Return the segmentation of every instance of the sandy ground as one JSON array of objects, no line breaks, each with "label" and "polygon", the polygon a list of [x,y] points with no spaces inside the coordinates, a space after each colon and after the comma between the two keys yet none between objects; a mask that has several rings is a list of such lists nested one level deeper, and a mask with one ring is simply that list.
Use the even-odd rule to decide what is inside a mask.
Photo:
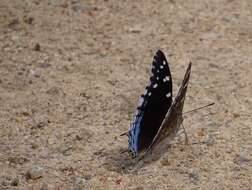
[{"label": "sandy ground", "polygon": [[[251,132],[252,96],[252,0],[192,0],[188,1],[180,0],[135,1],[101,0],[43,0],[0,0],[0,162],[0,189],[44,190],[85,189],[130,189],[139,190],[162,189],[238,189],[249,190],[252,186],[252,136]],[[158,159],[138,162],[135,166],[127,154],[118,154],[127,148],[127,138],[118,135],[128,129],[132,121],[138,100],[148,82],[150,66],[154,54],[157,49],[162,49],[168,57],[173,77],[175,92],[181,82],[189,60],[193,62],[192,73],[184,109],[186,111],[214,101],[216,106],[186,116],[184,122],[191,145],[184,145],[184,136],[180,133],[166,152]]]}]

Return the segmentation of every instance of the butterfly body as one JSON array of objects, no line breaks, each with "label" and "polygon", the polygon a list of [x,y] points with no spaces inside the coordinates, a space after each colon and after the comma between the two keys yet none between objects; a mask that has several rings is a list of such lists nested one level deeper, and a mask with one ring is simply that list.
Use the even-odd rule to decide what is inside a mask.
[{"label": "butterfly body", "polygon": [[146,88],[145,93],[141,96],[135,117],[135,118],[128,133],[128,151],[130,155],[134,158],[140,155],[140,153],[147,153],[152,149],[160,142],[168,136],[174,135],[178,131],[179,127],[183,120],[182,116],[182,112],[187,86],[189,80],[191,64],[190,63],[180,89],[173,103],[172,101],[172,79],[168,63],[164,55],[159,49],[153,59],[152,68],[152,75],[150,79],[150,84]]}]

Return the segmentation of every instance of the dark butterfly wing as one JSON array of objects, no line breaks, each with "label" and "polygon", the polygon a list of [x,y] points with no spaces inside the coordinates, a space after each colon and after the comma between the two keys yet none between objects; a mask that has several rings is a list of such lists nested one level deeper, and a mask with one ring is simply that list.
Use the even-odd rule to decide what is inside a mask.
[{"label": "dark butterfly wing", "polygon": [[179,129],[179,128],[183,121],[182,113],[188,85],[190,76],[191,68],[191,63],[189,63],[187,70],[185,74],[184,78],[177,95],[174,100],[169,110],[168,111],[162,124],[153,140],[153,141],[146,151],[145,154],[150,151],[158,144],[163,140],[168,137],[174,137]]},{"label": "dark butterfly wing", "polygon": [[150,79],[150,84],[146,88],[145,93],[141,96],[135,117],[135,119],[128,134],[129,140],[129,152],[133,158],[140,152],[150,146],[168,110],[172,103],[172,80],[170,70],[166,59],[164,54],[159,50],[155,54],[152,65],[152,75]]}]

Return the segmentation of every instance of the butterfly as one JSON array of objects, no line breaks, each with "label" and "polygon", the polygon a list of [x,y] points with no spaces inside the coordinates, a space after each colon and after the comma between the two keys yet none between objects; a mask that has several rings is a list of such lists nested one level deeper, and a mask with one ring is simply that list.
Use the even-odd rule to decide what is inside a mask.
[{"label": "butterfly", "polygon": [[162,141],[168,137],[175,136],[179,129],[183,121],[182,112],[190,76],[191,68],[191,63],[189,63],[188,67],[181,85],[176,97],[172,101],[172,79],[170,70],[168,62],[164,54],[161,50],[158,50],[153,58],[150,81],[149,85],[146,87],[145,92],[140,98],[134,120],[128,132],[126,133],[128,137],[128,151],[129,155],[133,158],[140,157],[140,155],[144,155],[151,151]]}]

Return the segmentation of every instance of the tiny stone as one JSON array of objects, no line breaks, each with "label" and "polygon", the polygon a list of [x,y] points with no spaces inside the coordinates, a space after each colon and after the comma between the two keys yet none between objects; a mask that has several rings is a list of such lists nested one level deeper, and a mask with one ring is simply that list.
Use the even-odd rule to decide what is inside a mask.
[{"label": "tiny stone", "polygon": [[43,183],[40,188],[40,190],[49,190],[49,188],[47,184],[45,183]]},{"label": "tiny stone", "polygon": [[233,113],[233,117],[235,118],[239,118],[240,116],[240,114],[238,113]]},{"label": "tiny stone", "polygon": [[47,63],[43,63],[39,66],[42,68],[47,68],[51,66],[51,64]]},{"label": "tiny stone", "polygon": [[240,166],[244,166],[248,164],[250,161],[250,159],[249,159],[247,154],[243,153],[239,154],[237,154],[235,158],[233,160],[234,163]]},{"label": "tiny stone", "polygon": [[41,49],[41,47],[39,43],[37,43],[34,47],[35,52],[36,51],[40,51]]},{"label": "tiny stone", "polygon": [[198,182],[196,181],[199,181],[199,175],[197,171],[191,171],[193,172],[189,173],[189,177],[190,179],[194,184]]},{"label": "tiny stone", "polygon": [[81,136],[77,134],[76,136],[76,140],[80,141],[81,139],[82,141],[82,137]]},{"label": "tiny stone", "polygon": [[140,33],[142,29],[141,30],[141,26],[137,25],[136,26],[130,27],[126,30],[130,33]]},{"label": "tiny stone", "polygon": [[75,180],[74,190],[80,190],[84,189],[87,183],[86,181],[87,181],[85,178],[81,177],[77,177]]},{"label": "tiny stone", "polygon": [[91,179],[91,175],[86,175],[82,177],[86,180],[90,180]]},{"label": "tiny stone", "polygon": [[27,180],[31,179],[35,180],[33,179],[37,179],[43,177],[44,173],[44,169],[42,167],[36,166],[32,166],[32,168],[27,171],[25,175],[25,176]]},{"label": "tiny stone", "polygon": [[11,182],[11,186],[18,186],[19,183],[19,179],[18,178],[14,178]]},{"label": "tiny stone", "polygon": [[47,122],[45,121],[40,121],[39,124],[38,122],[36,127],[39,128],[44,128],[42,127],[46,126]]},{"label": "tiny stone", "polygon": [[60,89],[56,87],[52,87],[46,91],[46,93],[52,95],[56,95],[60,93]]},{"label": "tiny stone", "polygon": [[138,186],[134,188],[132,189],[134,190],[144,190],[144,187],[142,186]]},{"label": "tiny stone", "polygon": [[35,119],[34,126],[33,124],[32,129],[41,129],[45,127],[50,121],[47,119],[41,116],[37,117]]},{"label": "tiny stone", "polygon": [[171,164],[168,159],[164,159],[159,162],[163,165],[161,166],[167,166],[171,165]]},{"label": "tiny stone", "polygon": [[215,142],[214,138],[209,137],[205,142],[206,145],[208,146],[212,146]]},{"label": "tiny stone", "polygon": [[27,17],[29,18],[24,18],[24,22],[28,24],[32,24],[34,20],[34,18],[32,17]]},{"label": "tiny stone", "polygon": [[19,23],[19,20],[18,19],[14,19],[10,21],[8,25],[9,27],[13,27]]},{"label": "tiny stone", "polygon": [[5,186],[10,186],[11,184],[11,177],[9,176],[2,176],[0,179],[0,187]]},{"label": "tiny stone", "polygon": [[37,149],[39,146],[37,144],[33,143],[32,145],[31,143],[31,148],[33,149]]},{"label": "tiny stone", "polygon": [[22,115],[26,117],[30,116],[30,113],[28,111],[24,111],[23,110]]},{"label": "tiny stone", "polygon": [[3,186],[8,186],[10,184],[6,181],[1,181],[0,185],[1,184]]}]

